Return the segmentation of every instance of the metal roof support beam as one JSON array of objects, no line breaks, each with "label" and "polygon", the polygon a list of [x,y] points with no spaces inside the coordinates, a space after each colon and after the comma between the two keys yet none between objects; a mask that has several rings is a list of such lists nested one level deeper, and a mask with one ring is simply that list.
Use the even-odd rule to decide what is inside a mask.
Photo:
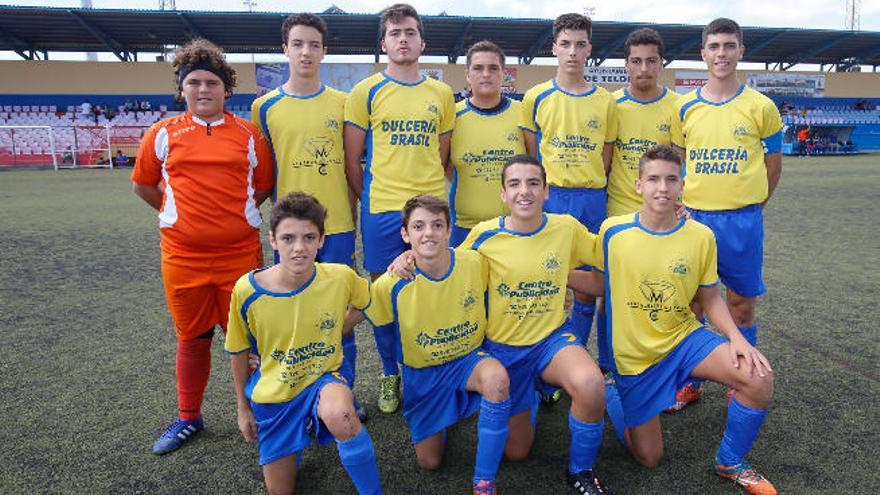
[{"label": "metal roof support beam", "polygon": [[67,12],[73,17],[88,31],[114,53],[114,55],[122,61],[131,61],[131,54],[125,47],[92,24],[80,14],[72,9],[67,9]]},{"label": "metal roof support beam", "polygon": [[188,16],[184,13],[178,12],[177,15],[186,28],[191,34],[191,38],[202,38],[207,39],[201,32],[200,30]]},{"label": "metal roof support beam", "polygon": [[596,58],[595,66],[599,66],[613,54],[613,52],[623,45],[628,37],[634,32],[641,28],[635,28],[629,31],[625,34],[614,40],[613,42],[606,46],[606,48],[600,52]]},{"label": "metal roof support beam", "polygon": [[783,71],[791,68],[795,65],[816,56],[829,49],[841,42],[855,35],[854,31],[842,35],[832,40],[824,42],[800,54],[791,62],[781,67]]},{"label": "metal roof support beam", "polygon": [[376,39],[376,43],[375,47],[374,52],[375,63],[379,63],[380,59],[380,56],[382,52],[381,48],[382,34],[382,23],[381,18],[377,24]]},{"label": "metal roof support beam", "polygon": [[880,48],[875,49],[875,50],[867,52],[868,53],[853,58],[854,60],[854,64],[862,64],[869,61],[874,58],[880,56]]},{"label": "metal roof support beam", "polygon": [[473,25],[473,18],[469,19],[461,33],[457,42],[451,53],[448,55],[448,62],[452,64],[456,63],[458,58],[463,54],[465,44],[470,38]]},{"label": "metal roof support beam", "polygon": [[746,52],[751,55],[757,54],[762,50],[778,40],[781,36],[788,32],[788,30],[782,30],[766,38],[760,42],[752,46],[745,46]]},{"label": "metal roof support beam", "polygon": [[526,65],[530,64],[546,43],[552,39],[553,33],[552,27],[546,29],[526,51],[519,58],[521,63]]},{"label": "metal roof support beam", "polygon": [[672,62],[692,48],[698,46],[702,43],[702,33],[699,36],[692,38],[678,46],[668,55],[666,60],[664,63],[664,67],[668,66]]},{"label": "metal roof support beam", "polygon": [[35,50],[33,44],[28,42],[9,32],[0,29],[0,35],[12,48],[14,52],[26,60],[34,60]]}]

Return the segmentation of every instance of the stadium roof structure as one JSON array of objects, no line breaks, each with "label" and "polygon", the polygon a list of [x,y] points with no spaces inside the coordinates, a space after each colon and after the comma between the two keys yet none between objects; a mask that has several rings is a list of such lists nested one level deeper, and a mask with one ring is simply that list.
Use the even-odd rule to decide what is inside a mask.
[{"label": "stadium roof structure", "polygon": [[[287,13],[86,9],[0,6],[0,50],[13,51],[26,59],[48,59],[48,52],[111,52],[121,60],[136,60],[139,52],[162,53],[170,46],[182,44],[194,37],[208,38],[229,53],[280,53],[280,26]],[[760,27],[744,27],[745,61],[762,63],[784,71],[798,64],[813,64],[845,71],[858,65],[880,66],[880,32]],[[471,43],[484,39],[495,41],[511,56],[528,65],[537,57],[551,57],[552,20],[451,16],[424,16],[426,55],[445,56],[451,63],[463,56]],[[592,40],[594,48],[590,64],[601,65],[606,59],[623,59],[623,45],[628,33],[642,27],[652,27],[660,32],[666,44],[667,63],[678,60],[699,60],[702,26],[599,21],[594,21]],[[328,53],[342,55],[373,55],[378,60],[380,54],[378,14],[347,14],[334,6],[321,14],[329,26]]]}]

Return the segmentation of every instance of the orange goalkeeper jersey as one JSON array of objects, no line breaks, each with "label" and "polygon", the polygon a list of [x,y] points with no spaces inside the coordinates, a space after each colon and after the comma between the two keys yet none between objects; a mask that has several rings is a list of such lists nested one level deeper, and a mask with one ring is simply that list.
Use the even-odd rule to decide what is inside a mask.
[{"label": "orange goalkeeper jersey", "polygon": [[261,134],[252,123],[227,112],[221,120],[209,124],[188,112],[181,115],[161,120],[152,126],[143,136],[132,177],[134,183],[162,187],[162,205],[158,216],[163,249],[174,253],[198,256],[225,255],[252,251],[255,244],[259,244],[259,228],[262,220],[253,192],[272,189],[274,185],[274,165],[271,151]]}]

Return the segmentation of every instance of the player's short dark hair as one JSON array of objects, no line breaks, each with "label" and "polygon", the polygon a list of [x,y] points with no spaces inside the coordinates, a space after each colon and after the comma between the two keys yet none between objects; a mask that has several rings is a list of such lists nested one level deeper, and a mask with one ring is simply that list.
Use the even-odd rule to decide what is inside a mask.
[{"label": "player's short dark hair", "polygon": [[584,15],[576,13],[567,13],[559,16],[554,20],[552,33],[554,42],[557,40],[558,36],[563,30],[582,31],[587,31],[588,39],[592,39],[592,22],[590,18]]},{"label": "player's short dark hair", "polygon": [[181,75],[185,76],[194,66],[210,67],[223,82],[227,98],[233,94],[233,88],[237,85],[236,72],[226,60],[222,49],[206,39],[198,38],[178,47],[175,51],[173,60],[171,64],[174,70],[175,81],[178,87],[177,101],[183,101],[180,91],[183,82]]},{"label": "player's short dark hair", "polygon": [[532,165],[539,168],[542,180],[546,185],[546,170],[540,161],[528,154],[519,154],[508,159],[503,166],[501,174],[502,184],[502,188],[505,188],[505,184],[506,172],[509,167],[520,164]]},{"label": "player's short dark hair", "polygon": [[657,47],[658,53],[662,59],[664,56],[664,42],[659,32],[651,28],[641,28],[630,33],[625,41],[623,50],[626,59],[630,56],[630,50],[632,46],[653,45]]},{"label": "player's short dark hair", "polygon": [[301,25],[314,28],[321,34],[322,41],[322,45],[326,45],[327,31],[327,26],[325,22],[320,16],[310,13],[299,13],[292,14],[285,18],[282,25],[282,43],[286,45],[288,43],[290,31],[297,25]]},{"label": "player's short dark hair", "polygon": [[405,17],[411,17],[417,21],[417,27],[420,35],[424,40],[424,27],[421,19],[415,8],[409,4],[399,3],[390,6],[381,11],[380,23],[381,29],[381,37],[384,38],[386,34],[388,22],[400,23]]},{"label": "player's short dark hair", "polygon": [[448,229],[450,226],[450,208],[448,202],[435,196],[423,194],[410,198],[405,204],[401,212],[402,216],[402,225],[406,229],[413,212],[418,208],[423,208],[434,214],[443,214]]},{"label": "player's short dark hair", "polygon": [[649,161],[660,160],[674,163],[680,167],[682,164],[682,158],[670,145],[664,144],[657,144],[644,153],[644,154],[639,161],[639,177],[641,177],[645,166]]},{"label": "player's short dark hair", "polygon": [[270,231],[274,235],[279,224],[284,220],[288,218],[292,218],[300,220],[310,221],[317,227],[319,234],[323,236],[325,231],[325,222],[327,215],[327,209],[313,196],[303,192],[292,192],[277,200],[271,209],[270,218]]},{"label": "player's short dark hair", "polygon": [[742,31],[739,25],[736,21],[726,18],[717,18],[704,27],[702,34],[702,46],[705,47],[708,36],[714,34],[735,34],[740,45],[743,45],[743,36]]},{"label": "player's short dark hair", "polygon": [[505,66],[505,54],[501,48],[496,44],[487,40],[483,40],[475,43],[469,48],[466,57],[466,67],[470,67],[472,56],[474,53],[483,52],[488,52],[495,53],[500,58],[500,64],[502,68]]}]

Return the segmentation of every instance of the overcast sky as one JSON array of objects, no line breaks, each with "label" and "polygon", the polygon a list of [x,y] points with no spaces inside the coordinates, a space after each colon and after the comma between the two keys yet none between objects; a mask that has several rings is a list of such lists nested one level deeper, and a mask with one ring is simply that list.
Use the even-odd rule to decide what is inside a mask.
[{"label": "overcast sky", "polygon": [[[668,0],[661,2],[648,2],[644,0],[595,0],[584,2],[573,2],[569,0],[480,0],[411,0],[421,14],[436,15],[443,11],[450,15],[497,17],[553,18],[563,12],[593,10],[595,19],[609,21],[633,21],[688,24],[704,24],[716,17],[723,16],[733,18],[745,26],[800,27],[806,28],[843,29],[845,25],[846,0],[739,0],[735,2],[713,2],[693,0]],[[350,13],[374,13],[393,2],[389,0],[256,0],[255,11],[286,12],[294,6],[299,11],[321,12],[333,4]],[[176,0],[177,10],[247,11],[247,6],[240,0]],[[861,1],[861,30],[880,31],[880,1]],[[130,8],[157,9],[160,0],[92,0],[93,8]],[[80,0],[26,1],[0,0],[4,4],[63,7],[80,7]]]}]

